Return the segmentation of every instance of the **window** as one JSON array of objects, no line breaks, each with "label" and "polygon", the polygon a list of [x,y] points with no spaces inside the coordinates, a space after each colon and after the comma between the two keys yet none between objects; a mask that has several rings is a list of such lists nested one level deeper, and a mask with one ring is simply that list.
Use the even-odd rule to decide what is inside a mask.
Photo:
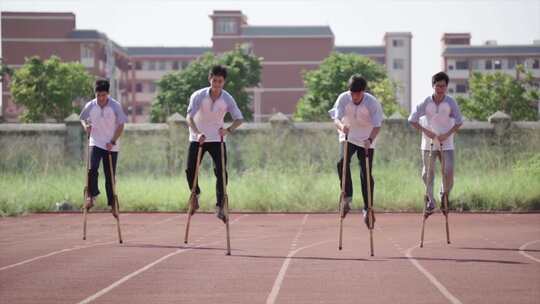
[{"label": "window", "polygon": [[159,70],[166,70],[166,63],[168,62],[164,61],[159,61],[158,64]]},{"label": "window", "polygon": [[152,71],[157,69],[157,62],[153,61],[144,61],[143,64],[143,70],[148,70]]},{"label": "window", "polygon": [[221,34],[232,34],[237,32],[237,28],[235,20],[230,18],[225,18],[217,21],[216,32],[216,33]]},{"label": "window", "polygon": [[448,70],[454,70],[454,66],[450,64],[448,66]]},{"label": "window", "polygon": [[136,83],[135,90],[138,94],[139,93],[143,92],[143,87],[142,83]]},{"label": "window", "polygon": [[82,44],[81,47],[81,64],[82,64],[86,67],[94,67],[95,62],[94,61],[94,53],[92,45],[88,44]]},{"label": "window", "polygon": [[136,61],[135,64],[135,69],[138,70],[142,70],[142,62],[138,61]]},{"label": "window", "polygon": [[403,47],[404,45],[404,41],[400,39],[393,39],[392,41],[392,45],[395,47]]},{"label": "window", "polygon": [[455,92],[454,89],[455,88],[449,88],[448,91],[451,95],[452,94]]},{"label": "window", "polygon": [[92,48],[91,45],[87,45],[83,44],[82,46],[81,44],[81,58],[94,58],[94,53]]},{"label": "window", "polygon": [[149,92],[151,93],[155,93],[156,91],[156,84],[152,82],[153,83],[149,83]]},{"label": "window", "polygon": [[399,59],[394,59],[393,62],[393,69],[398,70],[400,70],[404,68],[404,61],[405,60],[397,58]]},{"label": "window", "polygon": [[533,59],[533,61],[532,68],[535,69],[540,69],[540,59]]},{"label": "window", "polygon": [[149,61],[146,61],[142,62],[142,69],[145,70],[151,70],[151,63],[153,62]]},{"label": "window", "polygon": [[523,59],[515,58],[508,60],[508,69],[513,69],[518,65],[523,65]]},{"label": "window", "polygon": [[466,93],[467,91],[467,85],[465,84],[457,84],[456,87],[456,92],[459,93]]},{"label": "window", "polygon": [[456,69],[459,70],[468,70],[469,66],[469,62],[466,60],[462,60],[460,61],[456,61]]},{"label": "window", "polygon": [[495,60],[494,59],[493,64],[494,69],[500,70],[502,67],[502,60]]},{"label": "window", "polygon": [[135,108],[135,114],[138,115],[142,115],[143,113],[143,106],[139,105],[138,104]]},{"label": "window", "polygon": [[189,63],[185,61],[182,61],[181,63],[182,69],[185,69],[188,65]]},{"label": "window", "polygon": [[172,69],[174,70],[178,70],[179,68],[179,62],[177,61],[173,61],[172,65]]},{"label": "window", "polygon": [[485,69],[487,70],[491,70],[493,67],[492,60],[489,60],[489,59],[485,61]]}]

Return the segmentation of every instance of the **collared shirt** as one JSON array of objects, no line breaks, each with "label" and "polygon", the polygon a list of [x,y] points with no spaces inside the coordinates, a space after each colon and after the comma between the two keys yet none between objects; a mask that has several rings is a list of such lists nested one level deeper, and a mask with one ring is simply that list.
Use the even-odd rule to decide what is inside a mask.
[{"label": "collared shirt", "polygon": [[[348,141],[358,146],[364,147],[364,141],[368,139],[373,129],[377,127],[381,127],[383,119],[383,113],[381,104],[376,99],[374,96],[365,92],[362,100],[358,105],[353,102],[351,92],[347,91],[339,95],[334,106],[329,112],[332,119],[338,119],[344,124],[349,126],[350,128],[348,136]],[[345,134],[339,130],[339,141],[341,142],[345,141]],[[375,148],[376,144],[376,138],[370,146],[371,148]]]},{"label": "collared shirt", "polygon": [[[243,116],[234,99],[229,93],[223,90],[220,96],[214,101],[212,99],[210,95],[210,87],[207,87],[194,92],[191,96],[187,111],[187,115],[191,116],[200,132],[206,136],[205,142],[220,142],[221,140],[219,133],[219,129],[223,127],[224,123],[224,118],[227,112],[229,112],[234,120],[243,119]],[[190,141],[197,141],[197,135],[190,126],[189,130],[190,134]]]},{"label": "collared shirt", "polygon": [[[119,102],[108,96],[108,102],[103,108],[98,104],[96,99],[87,102],[80,115],[80,119],[87,121],[92,125],[89,146],[95,146],[106,150],[106,144],[111,141],[118,126],[127,122],[128,120]],[[118,152],[120,145],[119,140],[117,140],[111,151]]]},{"label": "collared shirt", "polygon": [[[457,124],[463,124],[463,119],[456,101],[452,97],[445,95],[442,101],[438,104],[433,100],[433,96],[427,97],[422,103],[418,104],[416,108],[409,117],[408,121],[419,123],[425,128],[431,131],[437,135],[445,134]],[[454,150],[454,136],[452,133],[443,143],[443,150]],[[421,150],[429,150],[431,141],[422,131],[422,137]],[[440,145],[438,139],[433,139],[434,149],[438,149]]]}]

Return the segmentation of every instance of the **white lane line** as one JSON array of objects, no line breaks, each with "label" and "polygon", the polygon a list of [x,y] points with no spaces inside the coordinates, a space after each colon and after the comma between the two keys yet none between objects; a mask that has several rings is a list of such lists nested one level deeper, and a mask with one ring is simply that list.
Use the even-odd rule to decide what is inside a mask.
[{"label": "white lane line", "polygon": [[[201,244],[194,247],[188,248],[177,249],[177,250],[164,256],[129,274],[123,277],[112,284],[94,294],[77,303],[82,304],[89,303],[108,293],[109,292],[127,281],[151,268],[160,263],[178,254],[192,250],[201,247],[211,245],[217,243],[222,242],[222,240],[203,244]],[[206,235],[207,236],[213,235],[218,231],[222,230],[224,228],[220,228]],[[231,225],[238,221],[247,215],[245,215],[236,219],[230,223]]]},{"label": "white lane line", "polygon": [[266,303],[270,304],[274,303],[276,299],[282,284],[284,277],[291,260],[291,258],[297,251],[295,249],[297,240],[303,232],[304,226],[307,221],[308,215],[307,213],[303,219],[300,227],[292,242],[289,253],[285,259],[279,272],[277,276],[271,291],[267,298]]},{"label": "white lane line", "polygon": [[289,253],[281,268],[277,278],[275,282],[271,292],[268,297],[266,303],[271,304],[275,303],[276,299],[278,295],[284,278],[288,267],[292,258],[299,252],[305,249],[336,241],[333,239],[331,240],[327,240],[314,243],[297,249]]},{"label": "white lane line", "polygon": [[[93,243],[86,245],[79,245],[69,248],[67,248],[55,251],[42,255],[27,259],[16,263],[1,267],[0,270],[1,271],[5,270],[19,266],[38,260],[45,258],[63,253],[77,250],[90,248],[98,246],[115,243],[118,241],[101,242],[100,243],[98,239],[97,243]],[[150,225],[158,225],[169,221],[177,217],[178,215],[174,216]],[[142,227],[145,228],[147,227]]]},{"label": "white lane line", "polygon": [[38,260],[59,254],[72,251],[104,245],[114,243],[117,241],[111,241],[109,242],[105,242],[82,246],[75,246],[71,248],[62,249],[57,251],[51,252],[47,254],[39,256],[34,257],[17,263],[5,266],[0,268],[0,271],[6,270],[12,268],[19,266]]},{"label": "white lane line", "polygon": [[[127,275],[112,284],[78,303],[81,304],[85,303],[89,303],[104,295],[120,285],[143,272],[164,261],[171,257],[183,252],[191,250],[192,248],[188,249],[178,249],[175,251],[162,257],[159,259],[139,269],[138,270]],[[207,245],[209,244],[204,244]],[[203,245],[198,245],[201,246]]]},{"label": "white lane line", "polygon": [[[25,243],[29,241],[27,240],[20,240],[20,237],[16,238],[5,240],[1,242],[0,241],[0,245],[4,246],[5,245],[17,245],[21,243]],[[52,230],[47,230],[32,234],[32,238],[40,235],[49,234],[55,234],[56,229],[54,228],[63,229],[56,226],[51,229]],[[39,241],[49,241],[59,239],[57,238],[39,238],[37,239],[32,239],[32,242]],[[107,217],[103,217],[103,218],[93,221],[92,221],[91,225],[95,225],[102,222],[106,221],[108,219]],[[71,226],[80,226],[80,224],[72,223],[74,224],[69,224],[69,228]],[[129,214],[123,215],[122,213],[122,217],[126,217],[130,215]],[[77,221],[80,223],[80,220]],[[113,222],[111,222],[112,226]]]},{"label": "white lane line", "polygon": [[536,262],[540,263],[540,259],[534,257],[526,252],[525,253],[525,248],[532,244],[540,242],[540,240],[533,240],[535,241],[531,241],[527,243],[526,243],[519,247],[519,253],[524,256]]},{"label": "white lane line", "polygon": [[[9,226],[7,227],[18,226],[23,225],[30,222],[34,224],[36,223],[40,223],[46,221],[50,221],[50,219],[51,215],[47,214],[34,214],[30,215],[16,216],[15,217],[8,219],[0,219],[0,224],[0,228],[6,228],[1,226]],[[59,217],[63,217],[71,215],[72,214],[52,214],[52,216]],[[30,217],[35,217],[37,216],[39,218],[32,218]]]},{"label": "white lane line", "polygon": [[434,275],[424,268],[410,253],[416,248],[418,248],[418,244],[406,250],[405,255],[412,264],[438,289],[444,297],[445,297],[453,304],[462,304],[462,302],[451,293],[448,290],[441,282],[436,279]]},{"label": "white lane line", "polygon": [[[414,249],[418,248],[419,244],[409,248],[405,251],[405,255],[412,264],[439,290],[442,294],[444,296],[453,304],[462,304],[462,302],[449,292],[447,288],[439,281],[416,260],[411,254]],[[393,243],[396,248],[401,248],[398,243],[392,240],[391,243]],[[427,241],[429,242],[424,242],[424,244],[433,243],[437,241]],[[385,235],[387,239],[391,238]],[[400,252],[403,252],[401,249]],[[381,230],[382,232],[382,227]]]}]

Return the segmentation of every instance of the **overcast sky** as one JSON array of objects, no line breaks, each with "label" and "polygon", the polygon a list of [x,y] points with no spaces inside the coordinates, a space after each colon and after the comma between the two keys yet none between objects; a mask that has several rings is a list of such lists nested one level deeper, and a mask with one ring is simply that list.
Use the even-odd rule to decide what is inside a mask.
[{"label": "overcast sky", "polygon": [[413,105],[431,92],[430,76],[441,69],[441,37],[444,32],[471,32],[473,44],[482,44],[486,40],[497,40],[499,44],[531,44],[535,39],[540,41],[540,0],[494,0],[490,1],[470,0],[418,0],[414,1],[404,0],[353,1],[339,0],[288,1],[282,0],[267,1],[261,0],[228,1],[222,0],[213,1],[161,0],[146,1],[138,0],[92,0],[88,1],[76,0],[37,1],[21,0],[0,0],[1,11],[74,12],[78,29],[95,29],[105,33],[122,46],[211,46],[211,21],[208,16],[215,10],[241,10],[247,16],[249,25],[329,25],[334,33],[336,45],[381,45],[384,33],[394,31],[407,31],[413,34],[412,57],[412,89]]}]

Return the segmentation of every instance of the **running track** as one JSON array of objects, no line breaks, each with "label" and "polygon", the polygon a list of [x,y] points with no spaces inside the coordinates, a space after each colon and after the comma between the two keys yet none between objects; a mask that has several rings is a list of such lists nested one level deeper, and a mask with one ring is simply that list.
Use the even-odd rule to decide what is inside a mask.
[{"label": "running track", "polygon": [[336,214],[231,214],[232,256],[225,256],[225,226],[211,214],[197,214],[192,218],[189,244],[184,246],[183,237],[186,216],[182,214],[162,213],[147,214],[139,213],[121,215],[124,245],[117,244],[115,220],[108,214],[89,214],[87,241],[82,240],[82,216],[78,214],[37,214],[21,217],[0,219],[0,303],[293,303],[540,303],[540,214],[450,214],[452,244],[446,245],[443,216],[436,214],[427,221],[424,248],[418,248],[421,218],[419,214],[378,214],[375,232],[375,257],[369,257],[369,235],[358,213],[349,214],[345,221],[343,251],[337,251],[338,219]]}]

